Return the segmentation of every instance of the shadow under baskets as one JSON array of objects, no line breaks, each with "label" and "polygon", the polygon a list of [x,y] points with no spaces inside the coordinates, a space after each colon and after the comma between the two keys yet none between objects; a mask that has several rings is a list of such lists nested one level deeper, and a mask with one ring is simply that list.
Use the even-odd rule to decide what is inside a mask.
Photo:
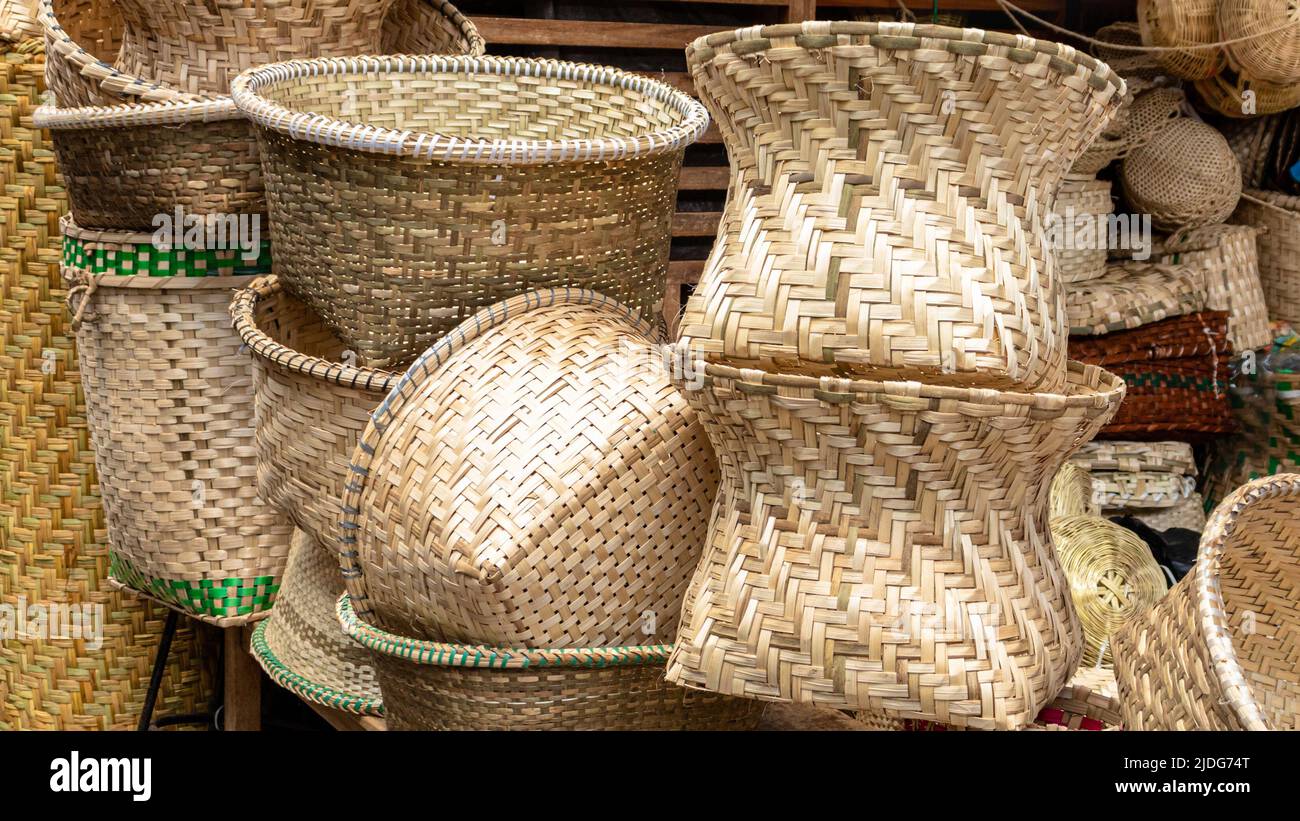
[{"label": "shadow under baskets", "polygon": [[238,76],[231,90],[236,104],[257,125],[280,282],[317,312],[368,367],[401,367],[481,307],[538,288],[568,286],[598,290],[654,320],[662,307],[678,175],[685,148],[702,134],[709,120],[701,105],[668,85],[614,68],[525,58],[455,58],[422,56],[295,61],[258,68]]},{"label": "shadow under baskets", "polygon": [[1209,517],[1194,567],[1156,607],[1126,627],[1114,639],[1115,666],[1126,727],[1141,730],[1300,730],[1300,675],[1296,665],[1300,620],[1300,474],[1280,474],[1251,482],[1235,490]]}]

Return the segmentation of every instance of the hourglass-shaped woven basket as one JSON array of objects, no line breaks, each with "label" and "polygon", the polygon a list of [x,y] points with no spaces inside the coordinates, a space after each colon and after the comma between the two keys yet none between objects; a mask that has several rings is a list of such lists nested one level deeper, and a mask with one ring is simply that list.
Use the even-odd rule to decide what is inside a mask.
[{"label": "hourglass-shaped woven basket", "polygon": [[1281,474],[1249,483],[1234,491],[1212,514],[1203,535],[1195,566],[1156,607],[1121,630],[1114,642],[1115,666],[1126,727],[1141,730],[1251,730],[1300,728],[1300,678],[1295,665],[1300,619],[1296,590],[1300,583],[1300,474]]},{"label": "hourglass-shaped woven basket", "polygon": [[813,374],[850,373],[1019,389],[1058,390],[1065,380],[1065,331],[1060,283],[1041,235],[1058,186],[1073,162],[1114,116],[1124,85],[1104,64],[1071,48],[1006,34],[914,24],[809,22],[724,32],[697,39],[686,53],[699,92],[721,130],[734,174],[714,249],[680,324],[682,339],[710,361]]},{"label": "hourglass-shaped woven basket", "polygon": [[1166,48],[1181,46],[1203,46],[1184,50],[1156,52],[1157,61],[1171,74],[1182,79],[1195,80],[1212,77],[1222,69],[1225,59],[1223,47],[1203,47],[1220,40],[1217,17],[1219,0],[1139,0],[1137,15],[1144,45]]}]

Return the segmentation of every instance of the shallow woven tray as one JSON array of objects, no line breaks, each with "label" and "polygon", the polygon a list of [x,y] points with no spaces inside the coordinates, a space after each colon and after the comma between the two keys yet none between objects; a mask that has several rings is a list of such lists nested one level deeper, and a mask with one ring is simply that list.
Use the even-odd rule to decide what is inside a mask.
[{"label": "shallow woven tray", "polygon": [[1190,476],[1177,476],[1164,472],[1096,471],[1092,473],[1093,495],[1096,504],[1103,509],[1116,508],[1158,509],[1172,507],[1189,498],[1195,493],[1195,480]]},{"label": "shallow woven tray", "polygon": [[1193,450],[1189,443],[1178,441],[1094,441],[1086,443],[1070,458],[1070,462],[1088,470],[1096,472],[1107,471],[1165,473],[1181,476],[1196,476],[1197,470]]},{"label": "shallow woven tray", "polygon": [[1105,275],[1096,279],[1071,285],[1067,290],[1066,309],[1071,335],[1099,335],[1138,327],[1171,317],[1176,317],[1205,309],[1207,290],[1204,272],[1195,267],[1147,263],[1127,262],[1110,266]]}]

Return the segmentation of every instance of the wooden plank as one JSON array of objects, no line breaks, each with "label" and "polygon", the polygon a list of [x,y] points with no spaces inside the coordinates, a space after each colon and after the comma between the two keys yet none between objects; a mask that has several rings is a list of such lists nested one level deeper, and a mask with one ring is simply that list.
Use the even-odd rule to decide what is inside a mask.
[{"label": "wooden plank", "polygon": [[486,41],[494,45],[575,46],[586,47],[683,49],[696,38],[724,30],[725,26],[617,22],[605,21],[528,19],[473,16],[473,21]]},{"label": "wooden plank", "polygon": [[248,651],[253,627],[232,627],[223,629],[224,647],[224,708],[222,714],[222,725],[226,731],[255,731],[261,729],[261,691],[263,671]]},{"label": "wooden plank", "polygon": [[785,17],[785,22],[801,22],[816,19],[816,14],[817,0],[790,0],[787,9]]},{"label": "wooden plank", "polygon": [[387,729],[384,719],[373,716],[360,716],[333,709],[304,699],[304,702],[333,727],[337,730],[346,732],[365,731],[383,731]]},{"label": "wooden plank", "polygon": [[695,284],[699,280],[705,260],[682,260],[669,262],[664,301],[663,314],[671,335],[675,337],[677,330],[677,321],[682,309],[681,294],[683,284]]},{"label": "wooden plank", "polygon": [[729,166],[697,166],[695,167],[683,167],[679,180],[679,190],[726,190],[729,184],[730,176]]},{"label": "wooden plank", "polygon": [[720,212],[678,212],[673,216],[672,233],[674,237],[712,237],[716,235],[721,215]]}]

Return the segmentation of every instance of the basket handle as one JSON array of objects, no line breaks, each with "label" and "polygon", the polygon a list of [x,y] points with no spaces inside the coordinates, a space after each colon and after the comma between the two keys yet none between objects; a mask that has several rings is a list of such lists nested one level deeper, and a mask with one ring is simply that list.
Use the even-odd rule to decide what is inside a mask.
[{"label": "basket handle", "polygon": [[[74,331],[78,330],[84,320],[95,319],[95,314],[87,312],[92,298],[97,289],[97,278],[93,275],[84,275],[78,277],[75,284],[68,289],[66,296],[67,305],[72,314],[72,327]],[[77,295],[81,297],[78,303],[76,299]]]}]

